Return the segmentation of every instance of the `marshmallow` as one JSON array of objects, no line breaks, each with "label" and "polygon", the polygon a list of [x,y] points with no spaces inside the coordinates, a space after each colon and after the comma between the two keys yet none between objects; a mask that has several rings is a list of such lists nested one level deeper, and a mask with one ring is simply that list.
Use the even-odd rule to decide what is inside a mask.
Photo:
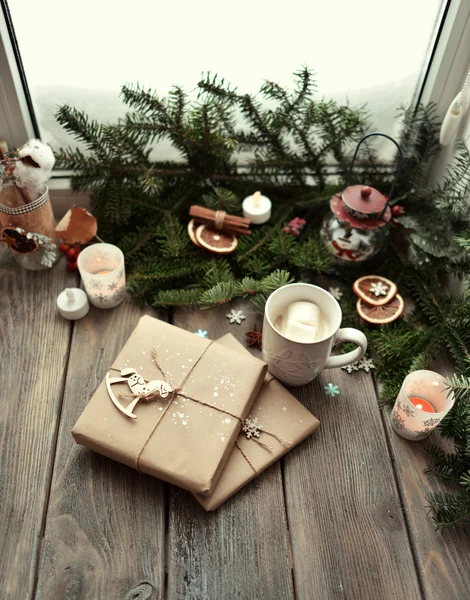
[{"label": "marshmallow", "polygon": [[322,315],[319,307],[315,304],[311,302],[301,301],[297,301],[288,305],[282,317],[282,333],[288,338],[295,341],[310,343],[322,335]]}]

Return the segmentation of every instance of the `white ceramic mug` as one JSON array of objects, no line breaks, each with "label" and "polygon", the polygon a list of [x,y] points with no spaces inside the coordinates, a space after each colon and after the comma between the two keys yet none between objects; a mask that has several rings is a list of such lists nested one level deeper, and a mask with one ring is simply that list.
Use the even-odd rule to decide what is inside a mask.
[{"label": "white ceramic mug", "polygon": [[[290,385],[304,385],[313,380],[323,369],[342,367],[361,359],[367,350],[367,337],[361,332],[353,328],[340,329],[342,314],[340,306],[334,297],[325,290],[314,285],[303,283],[296,283],[281,287],[271,294],[266,303],[263,328],[263,360],[267,362],[270,373],[283,383]],[[274,325],[275,321],[283,312],[289,304],[296,301],[305,301],[317,304],[325,318],[326,329],[323,336],[317,341],[309,343],[293,341],[284,336]],[[357,348],[345,354],[334,356],[329,356],[334,345],[343,342],[352,342],[358,344]]]}]

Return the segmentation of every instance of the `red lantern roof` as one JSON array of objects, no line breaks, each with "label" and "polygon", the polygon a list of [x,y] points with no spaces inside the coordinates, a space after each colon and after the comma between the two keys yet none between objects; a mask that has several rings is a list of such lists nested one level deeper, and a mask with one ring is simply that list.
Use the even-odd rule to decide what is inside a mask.
[{"label": "red lantern roof", "polygon": [[350,212],[363,214],[365,218],[375,218],[380,217],[387,203],[387,198],[377,190],[369,186],[359,185],[356,185],[345,188],[342,194],[342,199],[346,206],[346,210],[350,209]]}]

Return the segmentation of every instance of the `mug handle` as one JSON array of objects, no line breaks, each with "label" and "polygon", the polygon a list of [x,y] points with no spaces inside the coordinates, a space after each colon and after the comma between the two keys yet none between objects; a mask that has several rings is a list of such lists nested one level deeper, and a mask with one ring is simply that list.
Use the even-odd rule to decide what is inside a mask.
[{"label": "mug handle", "polygon": [[357,329],[351,328],[342,328],[344,329],[339,329],[335,337],[335,344],[343,342],[352,342],[357,344],[358,348],[347,353],[335,356],[330,356],[324,368],[326,369],[342,367],[348,365],[361,359],[367,350],[368,343],[365,335]]}]

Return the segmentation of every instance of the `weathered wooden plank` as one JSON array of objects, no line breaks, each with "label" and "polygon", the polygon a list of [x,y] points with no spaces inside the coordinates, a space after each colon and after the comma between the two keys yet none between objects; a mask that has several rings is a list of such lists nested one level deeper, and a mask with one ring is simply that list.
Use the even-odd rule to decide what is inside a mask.
[{"label": "weathered wooden plank", "polygon": [[47,600],[54,598],[99,599],[162,598],[164,594],[165,502],[163,483],[76,445],[71,434],[72,427],[110,365],[144,312],[133,304],[126,303],[113,310],[91,309],[90,313],[76,324],[73,336],[51,490],[38,582],[37,598]]},{"label": "weathered wooden plank", "polygon": [[0,255],[0,361],[1,368],[0,391],[0,596],[7,599],[29,598],[32,593],[39,541],[53,455],[57,423],[62,397],[63,384],[72,325],[57,314],[56,297],[67,285],[75,285],[76,276],[68,274],[63,264],[56,265],[52,270],[33,272],[21,269],[6,250],[2,248]]},{"label": "weathered wooden plank", "polygon": [[[292,579],[280,464],[278,463],[265,472],[213,513],[205,513],[188,492],[172,487],[170,491],[170,500],[168,552],[168,598],[219,600],[227,598],[285,600],[293,597]],[[197,310],[177,311],[174,317],[174,324],[193,332],[201,328],[207,330],[210,338],[215,339],[228,331],[244,343],[244,332],[252,328],[256,319],[246,303],[231,304],[229,308],[243,308],[248,318],[240,325],[230,325],[225,316],[229,309],[225,307],[205,312]]]},{"label": "weathered wooden plank", "polygon": [[425,597],[431,600],[444,600],[470,598],[470,531],[468,527],[453,531],[437,532],[432,519],[428,513],[426,496],[429,492],[445,490],[444,485],[434,476],[425,474],[424,469],[428,466],[429,456],[424,449],[432,443],[443,446],[447,451],[451,451],[451,447],[443,442],[437,433],[433,433],[428,439],[420,442],[407,441],[396,434],[390,425],[390,415],[391,409],[388,407],[383,409],[383,419],[393,455],[395,468],[409,527],[412,543]]},{"label": "weathered wooden plank", "polygon": [[[322,372],[311,385],[291,390],[320,420],[321,425],[317,433],[284,457],[284,471],[287,507],[293,554],[295,586],[297,597],[302,600],[317,598],[344,598],[377,599],[405,598],[409,600],[420,597],[420,589],[398,493],[389,456],[371,376],[362,372],[351,375],[339,369]],[[324,387],[329,381],[339,386],[341,394],[332,399],[325,394]]]}]

